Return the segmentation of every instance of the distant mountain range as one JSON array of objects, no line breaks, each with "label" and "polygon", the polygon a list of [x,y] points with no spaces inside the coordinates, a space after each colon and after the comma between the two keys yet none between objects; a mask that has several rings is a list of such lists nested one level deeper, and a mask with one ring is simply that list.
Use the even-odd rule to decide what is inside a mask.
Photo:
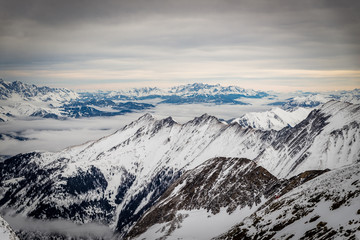
[{"label": "distant mountain range", "polygon": [[199,103],[229,104],[241,104],[239,105],[248,104],[237,100],[241,98],[261,98],[269,96],[268,93],[261,91],[249,90],[234,86],[223,87],[219,84],[215,85],[211,85],[200,83],[193,83],[195,84],[190,84],[173,87],[168,89],[152,88],[144,87],[146,88],[131,89],[127,91],[111,91],[91,93],[83,93],[83,95],[89,98],[97,98],[99,93],[103,98],[121,100],[143,100],[157,98],[161,99],[160,103],[180,104]]},{"label": "distant mountain range", "polygon": [[144,103],[130,102],[116,102],[106,99],[105,100],[98,98],[87,98],[85,93],[79,94],[70,90],[62,88],[39,87],[22,83],[18,81],[10,83],[0,80],[0,121],[7,121],[16,118],[32,117],[61,119],[87,117],[112,116],[121,115],[135,111],[148,109],[154,107],[153,105]]},{"label": "distant mountain range", "polygon": [[[359,188],[360,126],[360,105],[336,101],[331,101],[314,110],[300,123],[278,130],[260,130],[243,127],[235,122],[227,124],[212,116],[205,114],[184,124],[177,123],[170,117],[158,121],[148,113],[111,135],[57,152],[35,152],[17,155],[0,163],[0,212],[15,208],[17,215],[46,220],[57,219],[67,220],[79,224],[99,222],[108,226],[119,239],[165,239],[184,238],[207,239],[219,236],[223,239],[260,238],[264,236],[278,238],[294,236],[305,239],[333,237],[354,237],[360,224],[358,220],[360,196]],[[33,238],[37,234],[42,238],[49,238],[49,232],[22,233],[23,238]],[[344,218],[336,223],[327,216],[344,213]],[[202,226],[209,230],[204,233]],[[294,233],[293,228],[301,229]]]},{"label": "distant mountain range", "polygon": [[81,91],[77,92],[62,88],[39,87],[19,82],[7,82],[0,79],[0,121],[7,121],[16,118],[32,117],[62,119],[121,115],[133,112],[147,111],[161,104],[179,105],[184,104],[206,104],[221,105],[225,104],[240,105],[251,105],[251,99],[262,99],[264,105],[274,106],[282,109],[275,109],[266,113],[258,113],[241,116],[236,120],[242,125],[261,129],[280,128],[288,125],[292,126],[305,118],[308,110],[293,111],[299,108],[313,109],[330,100],[336,100],[354,103],[360,103],[360,90],[319,93],[296,92],[291,95],[294,97],[286,97],[279,93],[259,91],[232,86],[225,87],[218,84],[213,85],[197,83],[173,87],[168,89],[152,88],[136,88],[128,90],[87,92]]}]

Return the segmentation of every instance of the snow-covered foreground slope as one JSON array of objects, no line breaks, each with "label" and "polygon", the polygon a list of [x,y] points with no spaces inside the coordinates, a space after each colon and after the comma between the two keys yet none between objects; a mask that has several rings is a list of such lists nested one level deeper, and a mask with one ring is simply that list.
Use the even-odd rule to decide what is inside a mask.
[{"label": "snow-covered foreground slope", "polygon": [[262,112],[257,112],[247,113],[240,117],[233,120],[232,122],[235,122],[244,127],[248,127],[249,126],[253,128],[265,130],[279,130],[287,126],[294,126],[303,120],[307,117],[311,110],[312,109],[299,108],[293,111],[286,111],[280,108],[275,108],[268,111]]},{"label": "snow-covered foreground slope", "polygon": [[246,218],[237,225],[217,239],[310,239],[360,239],[360,163],[352,165],[331,171],[303,184],[273,201],[263,206],[257,211],[250,216]]},{"label": "snow-covered foreground slope", "polygon": [[6,221],[1,217],[0,218],[0,239],[3,240],[19,240],[15,233]]},{"label": "snow-covered foreground slope", "polygon": [[142,215],[165,192],[168,187],[186,171],[193,169],[207,160],[216,157],[242,157],[253,159],[276,177],[293,176],[304,170],[333,168],[356,162],[359,158],[359,106],[335,101],[326,104],[318,110],[314,110],[307,118],[293,128],[289,127],[278,132],[257,130],[241,127],[238,123],[226,124],[213,117],[206,114],[184,124],[178,124],[170,118],[158,120],[147,114],[113,134],[95,141],[54,153],[32,153],[19,155],[0,163],[0,209],[17,209],[17,214],[42,219],[66,219],[77,223],[100,222],[109,226],[122,235],[126,233]]}]

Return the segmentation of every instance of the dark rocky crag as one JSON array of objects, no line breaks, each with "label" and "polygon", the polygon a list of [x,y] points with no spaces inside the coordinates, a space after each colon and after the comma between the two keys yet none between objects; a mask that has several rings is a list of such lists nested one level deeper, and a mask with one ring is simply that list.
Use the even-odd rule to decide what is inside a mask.
[{"label": "dark rocky crag", "polygon": [[180,227],[180,223],[186,215],[180,217],[179,210],[188,210],[205,209],[213,214],[219,213],[221,207],[225,207],[227,212],[230,214],[237,208],[251,207],[262,204],[262,199],[267,199],[266,205],[271,203],[275,199],[275,195],[285,194],[285,193],[307,181],[323,173],[325,171],[309,171],[292,178],[288,180],[284,179],[278,179],[265,169],[250,160],[242,158],[228,158],[221,157],[211,159],[196,168],[185,173],[166,190],[166,191],[150,210],[146,212],[143,216],[130,231],[127,237],[130,239],[140,235],[152,226],[158,223],[167,223],[168,228],[164,229],[163,237],[165,238],[170,235],[175,228]]}]

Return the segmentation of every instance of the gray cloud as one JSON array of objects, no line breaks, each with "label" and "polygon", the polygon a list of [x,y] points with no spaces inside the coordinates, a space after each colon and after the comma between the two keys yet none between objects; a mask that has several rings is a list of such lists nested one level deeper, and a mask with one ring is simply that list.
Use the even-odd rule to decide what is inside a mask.
[{"label": "gray cloud", "polygon": [[[17,78],[30,81],[52,79],[59,84],[80,81],[87,85],[97,81],[152,81],[187,80],[192,72],[195,80],[223,79],[228,81],[238,78],[246,80],[241,69],[243,65],[254,72],[261,69],[359,70],[360,36],[359,1],[287,1],[281,0],[265,1],[220,1],[216,0],[204,1],[162,1],[158,0],[110,1],[57,1],[31,0],[26,2],[2,0],[0,7],[0,47],[2,55],[0,62],[0,74],[11,81]],[[356,72],[352,74],[337,76],[338,80],[349,78],[358,79]],[[206,69],[213,69],[213,65],[217,66],[218,72],[206,75]],[[230,75],[227,71],[229,66],[240,69]],[[196,66],[199,72],[189,71],[189,66]],[[300,77],[289,73],[288,77]],[[268,78],[282,77],[276,74]],[[262,75],[254,79],[265,79]],[[76,77],[73,72],[82,75]],[[311,80],[319,78],[313,75]]]},{"label": "gray cloud", "polygon": [[40,232],[44,234],[48,234],[55,233],[64,235],[71,238],[77,237],[89,239],[114,239],[114,235],[110,228],[107,226],[95,223],[89,223],[81,225],[73,223],[74,222],[63,220],[41,220],[30,218],[25,217],[20,215],[10,215],[8,214],[4,216],[5,219],[16,232],[20,230],[30,232]]}]

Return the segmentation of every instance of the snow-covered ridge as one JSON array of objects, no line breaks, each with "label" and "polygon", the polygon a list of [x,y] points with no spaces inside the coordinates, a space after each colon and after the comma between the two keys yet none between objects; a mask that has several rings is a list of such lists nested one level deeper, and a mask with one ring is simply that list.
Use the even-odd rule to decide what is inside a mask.
[{"label": "snow-covered ridge", "polygon": [[258,129],[267,130],[279,130],[285,127],[289,126],[293,127],[300,122],[305,119],[312,109],[300,108],[293,111],[287,111],[280,108],[274,108],[269,111],[261,112],[257,112],[247,113],[240,117],[231,121],[237,123],[244,127],[250,127]]},{"label": "snow-covered ridge", "polygon": [[[332,100],[325,104],[320,108],[311,112],[307,118],[292,128],[285,128],[279,131],[270,148],[266,148],[256,159],[257,163],[264,167],[274,175],[284,177],[293,175],[311,169],[324,169],[328,168],[333,169],[357,162],[360,156],[360,120],[360,105],[356,104],[346,103]],[[273,159],[277,159],[276,163]]]}]

